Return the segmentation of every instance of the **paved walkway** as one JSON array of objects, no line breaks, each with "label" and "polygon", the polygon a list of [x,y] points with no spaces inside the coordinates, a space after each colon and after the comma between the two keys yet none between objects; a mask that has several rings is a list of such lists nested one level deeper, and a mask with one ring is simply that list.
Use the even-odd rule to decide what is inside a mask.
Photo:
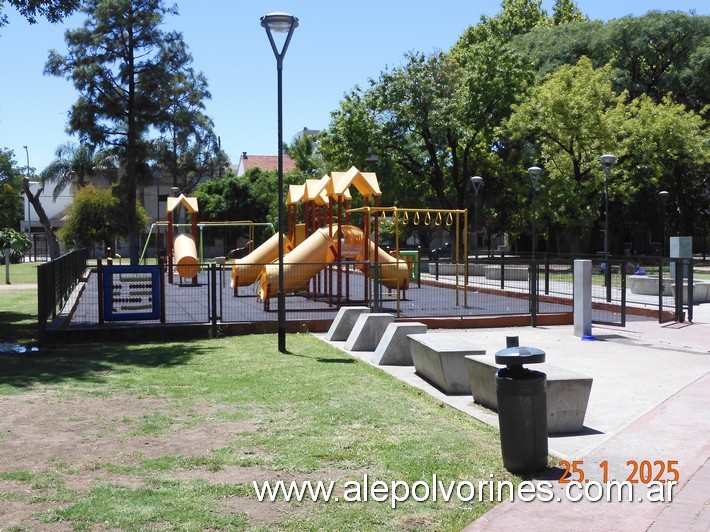
[{"label": "paved walkway", "polygon": [[[661,325],[651,320],[629,322],[626,328],[605,326],[592,328],[597,341],[582,341],[573,335],[572,326],[504,329],[430,330],[428,334],[456,334],[484,347],[489,354],[504,348],[506,335],[519,335],[520,344],[544,349],[549,363],[594,377],[583,434],[549,437],[550,454],[570,460],[581,460],[585,475],[592,480],[602,481],[601,462],[608,462],[609,479],[624,480],[631,472],[628,461],[678,462],[679,482],[673,489],[671,502],[572,502],[564,496],[563,486],[554,481],[555,497],[552,502],[504,502],[470,526],[466,530],[511,530],[523,527],[527,530],[710,530],[710,330],[710,304],[695,305],[694,323],[672,323]],[[417,376],[412,367],[380,366],[383,370],[486,423],[497,426],[497,414],[474,403],[471,396],[443,394]],[[558,479],[562,470],[548,469],[540,479]],[[637,499],[645,493],[646,487],[638,483],[633,496]],[[369,362],[370,352],[349,352]],[[342,350],[344,342],[331,342]]]}]

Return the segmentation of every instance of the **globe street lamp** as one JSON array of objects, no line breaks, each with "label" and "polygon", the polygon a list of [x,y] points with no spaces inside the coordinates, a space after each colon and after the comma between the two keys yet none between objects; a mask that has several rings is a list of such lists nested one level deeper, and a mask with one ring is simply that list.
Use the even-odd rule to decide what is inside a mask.
[{"label": "globe street lamp", "polygon": [[484,180],[481,176],[474,176],[470,178],[475,193],[474,208],[474,247],[475,259],[478,260],[478,197],[480,189],[483,184]]},{"label": "globe street lamp", "polygon": [[609,195],[609,176],[612,168],[616,161],[616,157],[612,154],[605,154],[599,157],[605,174],[605,220],[604,241],[605,281],[607,302],[611,302],[611,268],[609,262],[609,207],[608,203]]},{"label": "globe street lamp", "polygon": [[530,300],[531,326],[536,328],[537,322],[537,275],[536,252],[536,242],[537,238],[536,231],[536,213],[535,196],[538,189],[538,181],[542,171],[541,167],[533,166],[527,169],[532,182],[532,270],[530,280],[530,289],[531,295]]},{"label": "globe street lamp", "polygon": [[[299,25],[298,18],[284,12],[274,12],[261,17],[261,26],[264,27],[276,59],[277,65],[278,149],[278,178],[277,182],[278,190],[278,280],[279,285],[278,294],[278,351],[286,354],[286,329],[284,279],[284,204],[283,181],[283,153],[282,149],[283,139],[282,114],[282,76],[283,60],[294,30]],[[274,39],[274,34],[285,34],[286,36],[280,51]]]},{"label": "globe street lamp", "polygon": [[669,196],[669,191],[663,190],[658,193],[662,203],[662,257],[666,257],[666,202]]}]

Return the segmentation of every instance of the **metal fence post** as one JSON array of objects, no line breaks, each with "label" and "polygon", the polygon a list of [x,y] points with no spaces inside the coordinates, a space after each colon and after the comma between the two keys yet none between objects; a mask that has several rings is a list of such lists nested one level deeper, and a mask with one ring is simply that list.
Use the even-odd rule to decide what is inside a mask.
[{"label": "metal fence post", "polygon": [[675,307],[675,320],[679,322],[684,322],[683,301],[683,259],[675,259],[675,284],[676,288]]},{"label": "metal fence post", "polygon": [[693,278],[693,258],[691,257],[688,261],[688,292],[687,311],[688,321],[692,322],[693,320],[694,289]]},{"label": "metal fence post", "polygon": [[211,320],[213,331],[214,333],[216,331],[217,321],[217,297],[216,266],[213,262],[210,266],[209,274],[210,272],[210,285],[209,289],[211,300]]}]

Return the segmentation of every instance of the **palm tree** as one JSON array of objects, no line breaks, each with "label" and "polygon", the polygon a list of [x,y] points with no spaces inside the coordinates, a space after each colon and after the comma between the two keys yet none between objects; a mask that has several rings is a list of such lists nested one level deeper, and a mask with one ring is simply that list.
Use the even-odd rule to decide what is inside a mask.
[{"label": "palm tree", "polygon": [[100,175],[107,177],[111,182],[115,182],[118,171],[118,158],[109,151],[104,149],[96,152],[95,147],[87,144],[77,144],[69,142],[58,147],[55,152],[56,160],[52,161],[40,174],[41,181],[55,183],[53,194],[54,202],[65,187],[75,182],[80,189],[86,186],[88,178]]}]

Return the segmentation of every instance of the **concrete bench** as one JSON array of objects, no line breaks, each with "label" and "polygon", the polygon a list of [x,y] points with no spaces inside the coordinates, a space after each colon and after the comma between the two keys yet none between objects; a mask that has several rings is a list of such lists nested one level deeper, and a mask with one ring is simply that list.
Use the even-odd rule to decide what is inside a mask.
[{"label": "concrete bench", "polygon": [[[549,434],[582,432],[587,407],[592,385],[592,378],[578,373],[562,369],[547,363],[530,365],[529,368],[547,374],[547,389],[546,393],[547,405],[548,429]],[[472,395],[475,402],[493,410],[497,412],[497,398],[495,377],[497,370],[505,366],[495,364],[495,355],[487,356],[467,356],[465,360]]]},{"label": "concrete bench", "polygon": [[[505,266],[504,271],[505,279],[511,281],[528,281],[528,270],[527,266]],[[484,269],[486,279],[495,280],[501,280],[501,265],[486,265]]]},{"label": "concrete bench", "polygon": [[362,313],[358,317],[344,346],[345,350],[358,351],[375,351],[389,324],[394,321],[394,315],[385,313]]},{"label": "concrete bench", "polygon": [[458,270],[458,275],[463,275],[465,270],[465,265],[462,263],[431,262],[429,264],[429,273],[433,275],[456,275]]},{"label": "concrete bench", "polygon": [[[693,304],[707,303],[710,302],[710,281],[693,281]],[[688,302],[689,298],[687,281],[685,281],[682,289],[683,301]],[[672,285],[672,292],[675,298],[677,288],[675,282]]]},{"label": "concrete bench", "polygon": [[[653,276],[635,275],[630,275],[627,277],[630,290],[632,293],[642,295],[658,295],[659,283],[658,277]],[[671,279],[662,279],[662,296],[668,296],[672,295]]]},{"label": "concrete bench", "polygon": [[481,263],[475,263],[469,262],[468,267],[468,275],[473,276],[485,276],[485,264]]},{"label": "concrete bench", "polygon": [[363,306],[355,306],[351,307],[341,307],[331,325],[325,338],[329,341],[346,341],[348,338],[358,318],[361,314],[370,312],[369,307]]},{"label": "concrete bench", "polygon": [[425,334],[427,330],[426,324],[415,322],[403,322],[401,323],[390,323],[387,327],[376,349],[371,358],[372,363],[378,365],[396,365],[409,366],[413,365],[410,346],[410,342],[408,336],[414,334]]},{"label": "concrete bench", "polygon": [[485,350],[466,340],[447,333],[438,333],[434,334],[415,334],[409,335],[411,355],[416,373],[436,386],[447,394],[455,394],[472,393],[467,375],[465,361],[465,356],[476,356],[485,354]]}]

